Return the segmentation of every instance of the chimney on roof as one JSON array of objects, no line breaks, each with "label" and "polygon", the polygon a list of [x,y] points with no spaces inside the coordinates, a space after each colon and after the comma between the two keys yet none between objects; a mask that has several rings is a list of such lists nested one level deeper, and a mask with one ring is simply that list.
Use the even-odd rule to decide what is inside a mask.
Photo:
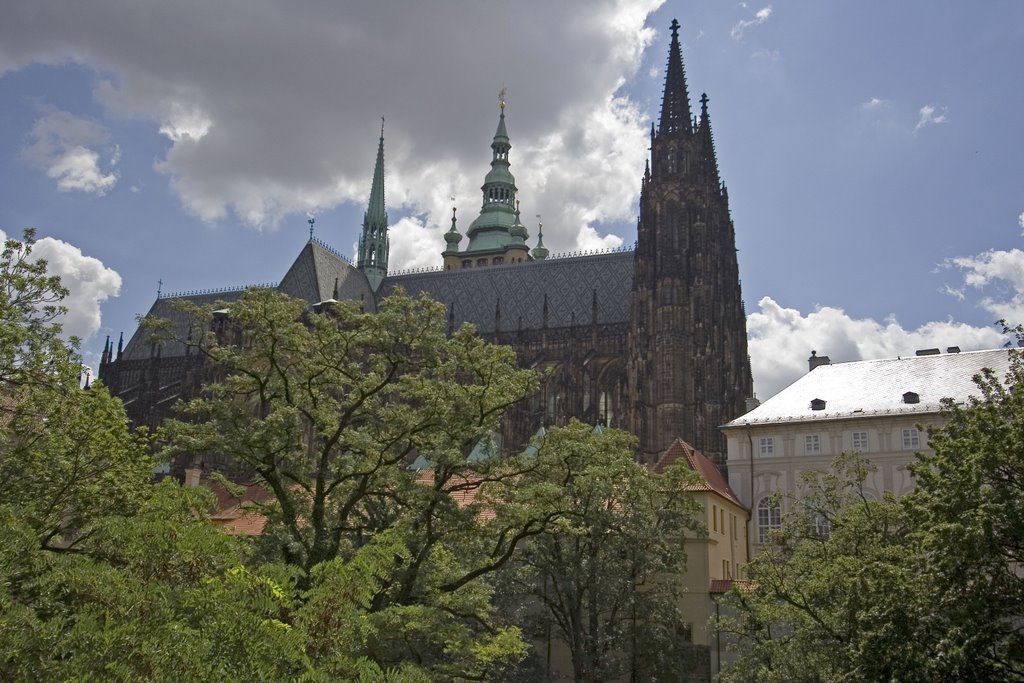
[{"label": "chimney on roof", "polygon": [[937,348],[931,348],[929,349],[922,349],[916,351],[916,356],[923,356],[938,355],[942,352]]},{"label": "chimney on roof", "polygon": [[745,399],[745,412],[750,412],[755,409],[761,404],[759,400],[756,396],[752,396]]},{"label": "chimney on roof", "polygon": [[818,356],[816,351],[812,349],[811,354],[808,360],[809,367],[809,371],[813,371],[817,367],[824,365],[828,365],[832,364],[828,355]]}]

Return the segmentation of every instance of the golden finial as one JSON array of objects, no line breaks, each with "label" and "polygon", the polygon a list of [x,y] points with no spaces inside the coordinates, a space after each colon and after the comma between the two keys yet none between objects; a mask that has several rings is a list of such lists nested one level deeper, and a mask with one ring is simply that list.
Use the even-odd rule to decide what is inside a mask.
[{"label": "golden finial", "polygon": [[503,86],[499,93],[499,105],[502,113],[506,105],[506,101],[507,89]]}]

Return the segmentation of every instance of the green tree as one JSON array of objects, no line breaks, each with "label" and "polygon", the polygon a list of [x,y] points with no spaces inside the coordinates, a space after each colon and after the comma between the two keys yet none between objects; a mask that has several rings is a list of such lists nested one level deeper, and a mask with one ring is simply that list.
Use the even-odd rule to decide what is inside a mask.
[{"label": "green tree", "polygon": [[[518,631],[495,623],[487,576],[508,561],[522,539],[540,531],[544,520],[521,516],[483,519],[481,503],[459,503],[484,485],[510,481],[517,473],[498,458],[468,461],[472,447],[497,429],[503,410],[537,388],[536,373],[518,368],[511,349],[485,343],[467,327],[447,335],[444,307],[426,298],[414,299],[400,291],[382,302],[376,314],[364,314],[354,302],[333,303],[321,313],[310,313],[305,303],[268,290],[251,290],[229,305],[226,317],[216,317],[210,309],[186,307],[192,330],[212,330],[186,341],[222,372],[222,379],[205,387],[205,395],[182,406],[184,420],[168,423],[166,457],[193,457],[212,452],[250,468],[257,481],[273,493],[274,502],[263,509],[268,518],[262,557],[295,567],[303,601],[295,621],[309,636],[316,662],[338,677],[355,677],[365,661],[445,680],[462,677],[483,678],[498,661],[518,658],[524,649]],[[430,463],[427,480],[410,467],[416,458]]]},{"label": "green tree", "polygon": [[840,455],[829,474],[808,473],[803,479],[803,495],[789,501],[789,510],[780,531],[746,567],[750,583],[737,584],[725,598],[718,629],[736,638],[737,660],[723,672],[720,680],[769,683],[844,681],[923,680],[924,654],[913,639],[920,613],[921,584],[913,565],[906,511],[891,495],[879,500],[866,496],[862,484],[871,466],[858,455]]},{"label": "green tree", "polygon": [[[1019,351],[1011,350],[1010,369],[1005,378],[987,370],[974,378],[981,394],[961,405],[947,400],[943,406],[948,422],[928,433],[933,452],[920,454],[914,470],[918,487],[906,502],[916,533],[915,541],[919,551],[919,570],[928,578],[926,599],[930,609],[924,612],[918,639],[928,644],[930,651],[929,670],[934,673],[933,680],[1024,680],[1024,573],[1024,526],[1020,523],[1024,509],[1024,362]],[[1022,338],[1022,329],[1007,330]]]},{"label": "green tree", "polygon": [[130,432],[122,405],[98,383],[87,390],[79,387],[80,361],[74,340],[63,340],[59,323],[65,289],[46,270],[46,262],[32,258],[33,234],[27,230],[24,241],[8,240],[0,257],[0,681],[223,681],[282,680],[309,670],[302,648],[303,638],[283,621],[291,605],[282,583],[244,568],[241,544],[214,528],[205,517],[211,498],[170,483],[151,486],[152,466],[145,435]]},{"label": "green tree", "polygon": [[530,603],[540,607],[533,611],[535,632],[552,634],[565,643],[571,655],[575,681],[606,681],[632,674],[632,680],[653,680],[661,676],[675,676],[684,662],[678,646],[685,617],[678,610],[685,564],[684,534],[698,530],[696,504],[684,488],[689,473],[673,467],[664,476],[652,473],[633,459],[634,437],[624,432],[611,429],[598,430],[574,420],[567,427],[550,429],[536,445],[533,468],[524,475],[513,493],[505,493],[505,504],[532,506],[558,510],[556,518],[544,532],[529,539],[521,556],[506,578],[513,589],[512,600],[526,600],[525,615],[530,615]]}]

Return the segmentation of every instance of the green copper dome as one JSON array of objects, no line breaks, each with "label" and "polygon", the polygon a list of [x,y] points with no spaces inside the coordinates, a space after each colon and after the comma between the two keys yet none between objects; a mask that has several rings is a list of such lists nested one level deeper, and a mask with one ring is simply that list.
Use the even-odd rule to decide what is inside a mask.
[{"label": "green copper dome", "polygon": [[517,189],[514,178],[509,169],[509,152],[511,148],[505,123],[504,102],[502,102],[498,126],[491,144],[492,154],[491,168],[486,176],[482,188],[483,201],[480,214],[472,223],[466,233],[470,239],[467,252],[503,250],[518,240],[513,240],[512,229],[518,222],[515,211]]}]

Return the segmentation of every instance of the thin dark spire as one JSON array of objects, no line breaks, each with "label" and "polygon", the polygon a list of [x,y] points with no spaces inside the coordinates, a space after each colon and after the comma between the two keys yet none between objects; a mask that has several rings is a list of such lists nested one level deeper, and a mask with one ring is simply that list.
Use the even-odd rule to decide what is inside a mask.
[{"label": "thin dark spire", "polygon": [[671,25],[672,34],[660,120],[659,135],[672,135],[684,132],[692,132],[692,117],[678,34],[679,24],[674,18]]},{"label": "thin dark spire", "polygon": [[719,181],[719,175],[716,152],[712,133],[710,117],[708,109],[708,103],[709,99],[706,93],[702,93],[700,101],[701,103],[701,116],[698,129],[699,135],[701,152],[706,171],[711,174],[716,183]]}]

